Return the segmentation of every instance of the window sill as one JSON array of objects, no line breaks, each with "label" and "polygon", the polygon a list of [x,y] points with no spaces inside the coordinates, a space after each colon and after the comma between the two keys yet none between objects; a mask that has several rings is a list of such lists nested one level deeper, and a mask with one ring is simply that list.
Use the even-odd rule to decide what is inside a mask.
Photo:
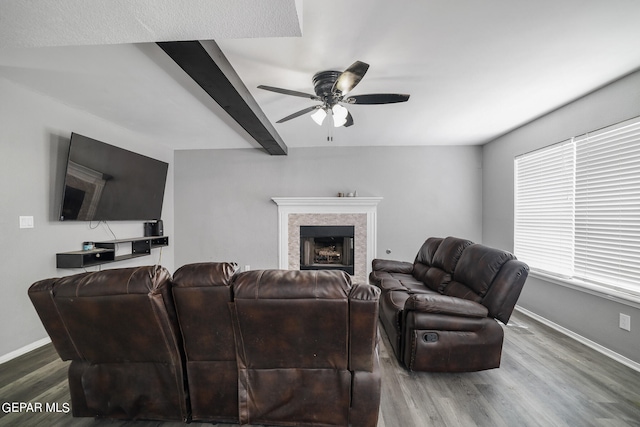
[{"label": "window sill", "polygon": [[552,283],[613,301],[640,309],[640,293],[629,290],[623,290],[617,289],[603,285],[599,285],[585,282],[579,280],[559,277],[537,270],[531,269],[530,276]]}]

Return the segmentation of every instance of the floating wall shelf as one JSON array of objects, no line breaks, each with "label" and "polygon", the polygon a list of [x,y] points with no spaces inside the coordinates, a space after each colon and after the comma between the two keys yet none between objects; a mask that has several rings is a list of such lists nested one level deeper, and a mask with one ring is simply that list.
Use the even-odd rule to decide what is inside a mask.
[{"label": "floating wall shelf", "polygon": [[[100,242],[94,242],[94,250],[83,250],[60,253],[56,254],[56,258],[57,268],[82,268],[130,259],[150,255],[152,248],[160,247],[169,245],[169,236],[150,236],[148,237],[143,237],[113,240]],[[131,249],[130,253],[116,256],[116,248],[122,244],[131,244]]]}]

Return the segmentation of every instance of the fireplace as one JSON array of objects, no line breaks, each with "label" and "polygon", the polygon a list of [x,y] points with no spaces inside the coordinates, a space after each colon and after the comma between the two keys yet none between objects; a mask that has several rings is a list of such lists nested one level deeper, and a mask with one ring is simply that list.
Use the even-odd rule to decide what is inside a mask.
[{"label": "fireplace", "polygon": [[300,270],[342,270],[353,276],[354,272],[354,240],[355,230],[354,226],[300,226]]},{"label": "fireplace", "polygon": [[278,264],[280,269],[287,270],[300,270],[301,248],[300,226],[354,226],[353,244],[354,248],[353,261],[354,272],[352,279],[354,283],[367,283],[373,259],[375,258],[377,243],[377,204],[382,201],[382,197],[275,197],[271,199],[278,205]]}]

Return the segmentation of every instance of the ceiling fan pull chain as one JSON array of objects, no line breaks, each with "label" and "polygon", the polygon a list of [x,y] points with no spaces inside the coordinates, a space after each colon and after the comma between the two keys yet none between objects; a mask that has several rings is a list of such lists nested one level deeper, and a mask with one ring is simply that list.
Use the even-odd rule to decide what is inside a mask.
[{"label": "ceiling fan pull chain", "polygon": [[333,122],[333,115],[330,111],[329,115],[331,119],[326,121],[327,125],[327,141],[332,142],[333,140],[333,127],[334,129]]}]

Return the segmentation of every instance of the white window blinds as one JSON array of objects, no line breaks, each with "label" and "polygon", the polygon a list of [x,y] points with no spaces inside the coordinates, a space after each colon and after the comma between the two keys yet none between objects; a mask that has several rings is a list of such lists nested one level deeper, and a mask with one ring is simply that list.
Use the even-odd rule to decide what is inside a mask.
[{"label": "white window blinds", "polygon": [[576,139],[576,195],[575,276],[585,280],[621,287],[640,287],[640,121],[635,120]]},{"label": "white window blinds", "polygon": [[621,289],[640,291],[640,117],[517,157],[515,161],[515,204],[514,253],[533,268],[560,275]]},{"label": "white window blinds", "polygon": [[532,267],[565,276],[571,276],[573,269],[573,242],[574,238],[573,199],[574,151],[572,142],[568,141],[518,157],[515,161],[515,215],[514,252],[518,258],[524,260]]}]

